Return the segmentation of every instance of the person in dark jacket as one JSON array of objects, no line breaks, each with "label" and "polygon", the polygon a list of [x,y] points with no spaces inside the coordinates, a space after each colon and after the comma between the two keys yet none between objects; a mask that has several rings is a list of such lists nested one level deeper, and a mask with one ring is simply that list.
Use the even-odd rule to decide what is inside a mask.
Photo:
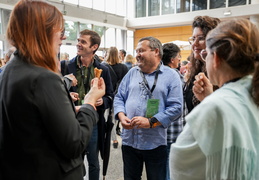
[{"label": "person in dark jacket", "polygon": [[87,94],[90,89],[91,80],[94,78],[94,68],[103,69],[101,76],[104,80],[106,86],[106,90],[105,94],[102,98],[98,99],[95,105],[97,107],[97,111],[99,115],[99,120],[98,124],[94,127],[91,139],[86,149],[86,155],[88,160],[89,168],[89,179],[94,180],[99,180],[100,173],[99,158],[99,150],[102,158],[104,154],[105,123],[105,119],[104,114],[105,110],[111,107],[113,98],[113,89],[109,69],[105,65],[100,63],[99,58],[95,53],[98,50],[101,40],[100,36],[96,32],[86,29],[81,31],[78,39],[77,48],[77,56],[70,60],[66,67],[64,64],[63,65],[64,61],[61,61],[61,71],[64,76],[72,73],[76,77],[77,81],[77,85],[70,88],[70,92],[77,92],[79,95],[79,101],[75,102],[78,107],[83,103],[82,101],[85,94]]},{"label": "person in dark jacket", "polygon": [[58,70],[58,62],[57,55],[63,40],[67,38],[64,34],[64,20],[61,12],[54,6],[42,1],[21,0],[17,3],[12,11],[6,35],[11,45],[15,46],[17,50],[14,53],[14,57],[5,67],[3,71],[0,75],[0,180],[7,180],[82,180],[85,172],[82,155],[90,139],[92,133],[93,127],[98,121],[98,116],[95,106],[97,100],[105,94],[105,85],[103,79],[95,78],[92,82],[91,90],[84,98],[84,103],[76,115],[73,103]]},{"label": "person in dark jacket", "polygon": [[[104,64],[109,68],[111,76],[114,92],[114,96],[117,92],[117,90],[121,81],[128,71],[128,69],[126,65],[122,63],[120,63],[120,61],[118,53],[118,49],[115,47],[110,47],[108,51],[107,61]],[[116,148],[118,147],[118,143],[116,135],[121,135],[120,124],[118,120],[116,127],[115,125],[113,128],[112,133],[113,147]],[[115,119],[113,114],[113,121],[115,122]],[[115,126],[116,128],[116,134],[115,131]]]}]

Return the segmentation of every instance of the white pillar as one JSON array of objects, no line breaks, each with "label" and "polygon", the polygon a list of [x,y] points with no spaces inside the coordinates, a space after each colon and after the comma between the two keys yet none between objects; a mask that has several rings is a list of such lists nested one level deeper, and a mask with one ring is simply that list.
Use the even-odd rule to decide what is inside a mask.
[{"label": "white pillar", "polygon": [[250,21],[257,26],[258,30],[259,28],[259,15],[252,15],[254,16],[250,16]]},{"label": "white pillar", "polygon": [[[250,16],[250,21],[256,25],[259,30],[259,14],[257,15]],[[251,3],[252,4],[259,4],[259,0],[252,0]]]}]

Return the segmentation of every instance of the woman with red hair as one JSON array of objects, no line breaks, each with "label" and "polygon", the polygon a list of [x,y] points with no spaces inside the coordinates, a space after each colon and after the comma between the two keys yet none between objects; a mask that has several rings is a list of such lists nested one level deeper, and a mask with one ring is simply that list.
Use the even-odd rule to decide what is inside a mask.
[{"label": "woman with red hair", "polygon": [[97,122],[97,114],[94,105],[97,99],[103,96],[105,91],[105,86],[103,80],[95,78],[92,82],[92,87],[89,93],[84,97],[84,103],[78,113],[76,114],[71,98],[66,88],[58,70],[58,61],[57,57],[62,41],[66,38],[64,34],[64,22],[62,14],[57,8],[43,1],[20,0],[15,6],[11,14],[9,24],[7,30],[7,37],[10,43],[17,49],[14,53],[14,57],[5,67],[0,76],[0,179],[11,180],[75,180],[83,180],[84,172],[84,168],[82,155],[86,147],[91,135],[93,127]]}]

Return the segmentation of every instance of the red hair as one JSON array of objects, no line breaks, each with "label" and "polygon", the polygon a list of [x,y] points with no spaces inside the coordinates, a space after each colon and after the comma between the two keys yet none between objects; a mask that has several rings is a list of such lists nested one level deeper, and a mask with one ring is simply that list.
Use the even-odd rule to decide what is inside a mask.
[{"label": "red hair", "polygon": [[45,2],[41,1],[25,0],[20,0],[15,6],[11,14],[7,30],[7,38],[13,46],[17,48],[19,54],[23,59],[29,63],[48,69],[55,72],[58,72],[57,61],[57,56],[55,51],[53,47],[53,39],[54,33],[64,28],[64,22],[62,13],[54,6]]}]

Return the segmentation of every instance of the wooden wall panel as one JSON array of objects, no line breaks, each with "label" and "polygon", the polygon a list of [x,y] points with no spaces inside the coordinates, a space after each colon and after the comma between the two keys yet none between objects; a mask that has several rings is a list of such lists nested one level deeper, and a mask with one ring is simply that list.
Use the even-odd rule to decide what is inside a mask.
[{"label": "wooden wall panel", "polygon": [[[134,35],[134,49],[136,48],[138,41],[140,38],[148,36],[152,36],[160,40],[162,44],[163,43],[170,42],[175,40],[188,41],[188,39],[192,34],[192,27],[190,26],[180,26],[176,27],[169,27],[163,28],[145,29],[135,30]],[[186,60],[189,55],[191,51],[189,50],[181,50],[182,60]]]}]

